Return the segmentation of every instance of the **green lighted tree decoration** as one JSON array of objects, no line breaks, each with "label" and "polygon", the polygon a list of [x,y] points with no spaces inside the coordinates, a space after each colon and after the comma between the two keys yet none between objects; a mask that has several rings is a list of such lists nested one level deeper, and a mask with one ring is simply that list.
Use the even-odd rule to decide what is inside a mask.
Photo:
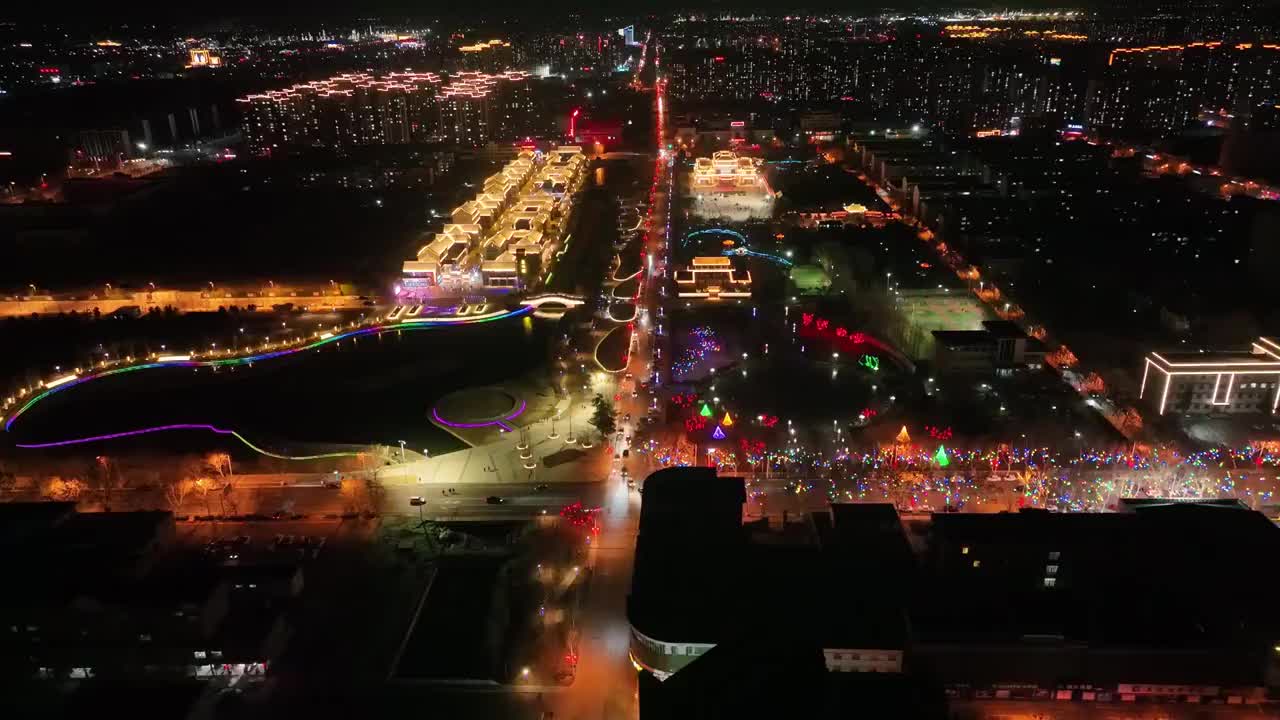
[{"label": "green lighted tree decoration", "polygon": [[945,447],[941,444],[934,455],[934,459],[937,463],[939,467],[946,467],[950,465],[950,460],[946,451]]}]

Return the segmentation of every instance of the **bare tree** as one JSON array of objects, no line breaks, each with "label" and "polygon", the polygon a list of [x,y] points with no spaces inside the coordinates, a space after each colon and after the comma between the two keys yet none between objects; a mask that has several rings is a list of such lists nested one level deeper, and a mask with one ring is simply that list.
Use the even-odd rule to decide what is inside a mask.
[{"label": "bare tree", "polygon": [[77,501],[85,489],[85,484],[79,478],[71,478],[51,477],[45,481],[42,489],[44,495],[58,501]]},{"label": "bare tree", "polygon": [[214,452],[207,454],[204,458],[204,464],[208,480],[213,484],[209,489],[218,493],[221,513],[225,515],[227,502],[231,504],[233,510],[237,507],[232,496],[234,480],[230,455],[224,452]]},{"label": "bare tree", "polygon": [[229,454],[224,452],[216,452],[205,455],[204,462],[211,475],[221,480],[223,485],[231,485],[234,481],[234,477],[231,458]]},{"label": "bare tree", "polygon": [[1141,432],[1143,427],[1143,419],[1140,413],[1134,407],[1126,407],[1118,413],[1116,419],[1120,429],[1131,436]]},{"label": "bare tree", "polygon": [[232,465],[231,459],[229,454],[224,452],[214,452],[206,455],[204,461],[208,468],[220,478],[229,481],[233,478]]},{"label": "bare tree", "polygon": [[16,488],[16,475],[8,466],[0,465],[0,495],[10,493]]},{"label": "bare tree", "polygon": [[105,510],[110,512],[112,495],[117,482],[117,469],[113,459],[105,455],[95,456],[94,462],[85,476],[98,492]]},{"label": "bare tree", "polygon": [[1091,372],[1082,381],[1080,388],[1083,392],[1101,395],[1106,393],[1107,388],[1105,382],[1097,372]]},{"label": "bare tree", "polygon": [[1067,368],[1076,366],[1079,362],[1078,359],[1066,345],[1062,345],[1055,350],[1049,353],[1045,357],[1046,363],[1057,368]]},{"label": "bare tree", "polygon": [[367,484],[363,478],[349,476],[342,478],[340,486],[340,492],[344,500],[344,508],[350,512],[359,512],[368,508],[370,502]]},{"label": "bare tree", "polygon": [[168,484],[165,488],[165,498],[172,511],[177,512],[180,510],[186,499],[195,489],[195,483],[192,479],[186,478],[182,478]]}]

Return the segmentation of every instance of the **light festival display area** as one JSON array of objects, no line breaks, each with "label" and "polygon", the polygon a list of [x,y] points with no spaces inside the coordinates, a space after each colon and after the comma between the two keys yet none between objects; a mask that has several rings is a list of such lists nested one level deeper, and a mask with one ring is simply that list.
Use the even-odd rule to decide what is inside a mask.
[{"label": "light festival display area", "polygon": [[732,151],[716,151],[711,157],[696,158],[689,178],[689,192],[692,202],[692,215],[702,218],[720,218],[738,222],[769,218],[772,214],[776,195],[769,186],[760,159],[739,156]]},{"label": "light festival display area", "polygon": [[723,255],[710,257],[693,257],[689,267],[676,270],[674,279],[677,287],[677,296],[681,298],[714,301],[725,299],[749,299],[752,295],[752,279],[749,270],[735,268],[732,259]]}]

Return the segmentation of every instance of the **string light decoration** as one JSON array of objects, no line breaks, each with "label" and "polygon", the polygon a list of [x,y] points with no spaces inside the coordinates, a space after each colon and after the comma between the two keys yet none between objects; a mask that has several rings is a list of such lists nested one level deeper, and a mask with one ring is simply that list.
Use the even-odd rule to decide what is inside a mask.
[{"label": "string light decoration", "polygon": [[942,428],[934,426],[926,425],[924,428],[932,439],[943,441],[950,441],[953,435],[952,429],[949,427]]},{"label": "string light decoration", "polygon": [[720,342],[716,337],[714,329],[709,326],[700,326],[692,329],[689,334],[691,342],[683,349],[680,355],[672,364],[672,373],[679,376],[687,376],[702,362],[708,359],[712,353],[721,352],[723,348]]}]

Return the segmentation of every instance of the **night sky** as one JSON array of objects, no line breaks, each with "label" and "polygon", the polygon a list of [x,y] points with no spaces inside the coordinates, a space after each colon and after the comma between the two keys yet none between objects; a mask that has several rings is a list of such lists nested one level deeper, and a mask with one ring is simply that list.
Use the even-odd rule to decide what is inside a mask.
[{"label": "night sky", "polygon": [[421,18],[473,16],[488,23],[503,18],[548,18],[577,13],[585,17],[634,16],[649,12],[662,13],[683,10],[759,10],[773,14],[798,13],[810,10],[875,13],[881,10],[909,8],[916,11],[987,6],[1004,9],[1021,8],[1061,7],[1063,3],[1050,0],[1032,0],[989,2],[978,0],[916,3],[897,0],[790,3],[712,0],[647,0],[641,3],[605,2],[585,2],[581,0],[545,0],[535,3],[512,0],[490,0],[478,6],[420,0],[223,0],[217,2],[188,4],[171,0],[132,0],[126,3],[96,3],[67,14],[68,7],[51,14],[49,6],[36,3],[13,4],[0,12],[0,19],[71,24],[107,22],[112,24],[157,22],[170,23],[197,22],[238,17],[304,25],[327,20],[341,21],[362,18]]}]

